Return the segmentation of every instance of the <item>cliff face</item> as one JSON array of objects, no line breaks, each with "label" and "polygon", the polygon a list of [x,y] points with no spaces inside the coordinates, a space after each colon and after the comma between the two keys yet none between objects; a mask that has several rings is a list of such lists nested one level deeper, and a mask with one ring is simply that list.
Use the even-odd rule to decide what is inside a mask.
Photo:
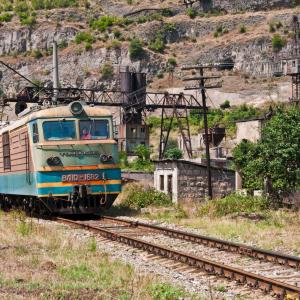
[{"label": "cliff face", "polygon": [[276,9],[281,8],[289,8],[297,6],[299,3],[299,1],[283,0],[203,0],[197,6],[204,11],[208,11],[213,9],[218,10],[229,12],[253,11],[264,10]]},{"label": "cliff face", "polygon": [[[60,47],[59,56],[61,81],[67,86],[112,88],[118,84],[117,77],[103,76],[102,67],[106,64],[111,64],[117,73],[119,67],[129,65],[140,71],[149,73],[149,82],[154,81],[168,71],[167,61],[171,57],[176,59],[176,65],[218,62],[230,57],[235,63],[235,71],[246,72],[252,75],[271,75],[265,71],[268,65],[278,59],[278,52],[273,52],[272,41],[274,34],[280,35],[284,43],[281,52],[290,53],[292,36],[291,20],[298,10],[290,7],[297,5],[296,1],[278,0],[254,0],[250,1],[236,0],[219,0],[203,1],[194,5],[195,10],[211,12],[194,18],[187,16],[185,8],[168,1],[146,0],[142,3],[129,6],[126,1],[115,2],[102,0],[86,8],[64,8],[49,10],[40,10],[36,12],[36,23],[29,26],[22,25],[16,14],[11,21],[1,23],[0,38],[0,59],[9,63],[24,75],[43,82],[51,79],[52,62],[51,53],[52,41],[56,40]],[[7,69],[1,67],[0,88],[7,93],[15,93],[25,82]],[[98,20],[103,16],[117,14],[119,19],[102,30],[90,28],[90,20]],[[130,59],[129,50],[130,40],[135,37],[143,41],[144,54],[136,59]],[[131,18],[129,22],[121,16],[127,13],[149,7],[154,8],[171,8],[172,14],[167,16],[160,11],[148,14],[143,11]],[[92,41],[74,42],[77,35],[82,32],[90,34]],[[180,68],[175,68],[175,77],[181,78]],[[157,48],[162,42],[163,48]]]}]

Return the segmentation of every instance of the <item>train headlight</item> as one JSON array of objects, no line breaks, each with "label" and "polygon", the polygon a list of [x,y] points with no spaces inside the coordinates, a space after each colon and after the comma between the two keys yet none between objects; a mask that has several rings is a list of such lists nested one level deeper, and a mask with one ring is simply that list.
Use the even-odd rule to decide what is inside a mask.
[{"label": "train headlight", "polygon": [[103,154],[101,155],[100,156],[100,161],[104,163],[105,162],[111,161],[112,160],[112,156],[110,155]]},{"label": "train headlight", "polygon": [[49,166],[62,166],[62,162],[60,158],[56,156],[51,156],[53,157],[49,157],[47,160],[47,162]]},{"label": "train headlight", "polygon": [[75,101],[69,104],[69,108],[72,114],[75,115],[80,115],[83,111],[84,109],[82,103],[78,101]]}]

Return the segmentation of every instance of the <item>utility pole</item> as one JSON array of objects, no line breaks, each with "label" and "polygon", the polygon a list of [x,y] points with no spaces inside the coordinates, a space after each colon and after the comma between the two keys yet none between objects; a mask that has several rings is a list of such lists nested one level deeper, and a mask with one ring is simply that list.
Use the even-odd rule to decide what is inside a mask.
[{"label": "utility pole", "polygon": [[59,84],[59,79],[58,62],[58,55],[57,44],[54,40],[53,43],[53,90],[53,102],[56,103],[57,101],[59,90],[58,92]]},{"label": "utility pole", "polygon": [[219,79],[221,76],[204,76],[204,69],[213,69],[219,67],[216,65],[198,65],[194,66],[190,66],[182,67],[182,71],[193,70],[199,70],[199,76],[188,78],[184,78],[183,81],[198,81],[200,85],[193,87],[186,87],[185,90],[196,90],[200,89],[202,98],[202,104],[204,123],[205,137],[204,141],[206,150],[207,172],[208,192],[209,199],[211,200],[213,196],[212,185],[211,172],[210,149],[209,131],[208,126],[207,115],[208,109],[206,103],[206,89],[220,88],[222,84],[218,83],[215,85],[206,85],[207,80],[215,79]]}]

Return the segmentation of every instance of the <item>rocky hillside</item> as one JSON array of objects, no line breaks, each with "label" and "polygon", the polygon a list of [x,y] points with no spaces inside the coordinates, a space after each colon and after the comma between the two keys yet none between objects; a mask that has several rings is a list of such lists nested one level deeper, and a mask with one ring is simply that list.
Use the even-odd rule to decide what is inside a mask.
[{"label": "rocky hillside", "polygon": [[[260,76],[271,75],[266,71],[269,64],[277,60],[279,53],[289,53],[293,36],[291,21],[294,15],[298,15],[298,0],[209,0],[195,1],[192,7],[186,8],[182,1],[174,0],[146,0],[142,1],[130,0],[85,0],[81,1],[69,0],[50,0],[15,1],[0,0],[0,51],[1,59],[31,79],[41,82],[51,80],[52,61],[51,57],[53,40],[58,41],[59,48],[60,77],[63,85],[83,87],[112,87],[118,84],[116,75],[119,68],[128,65],[139,71],[148,72],[149,87],[162,89],[174,86],[179,87],[183,86],[181,79],[182,75],[179,67],[184,64],[219,62],[229,58],[235,63],[234,71],[224,73],[224,86],[221,92],[234,93],[250,89],[257,91],[256,84],[261,84],[265,91],[279,84],[272,79],[256,79]],[[1,66],[0,80],[1,88],[6,94],[13,94],[26,84],[21,78]],[[171,70],[175,70],[172,79],[168,74]],[[274,35],[277,36],[277,44],[274,44]],[[279,83],[286,82],[282,78]]]}]

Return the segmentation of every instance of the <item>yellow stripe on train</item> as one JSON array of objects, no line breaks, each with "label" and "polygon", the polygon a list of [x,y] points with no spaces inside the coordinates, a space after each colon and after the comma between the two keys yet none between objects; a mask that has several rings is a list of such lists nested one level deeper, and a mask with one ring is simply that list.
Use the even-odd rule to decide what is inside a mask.
[{"label": "yellow stripe on train", "polygon": [[37,184],[37,188],[54,187],[61,187],[77,185],[99,185],[119,184],[121,184],[121,180],[97,180],[93,181],[87,181],[69,182],[57,182],[39,183]]},{"label": "yellow stripe on train", "polygon": [[97,165],[83,166],[85,165],[79,166],[60,166],[46,167],[42,167],[42,168],[37,171],[39,172],[60,171],[86,170],[90,170],[109,169],[119,169],[121,165],[117,164],[99,164],[101,165]]}]

